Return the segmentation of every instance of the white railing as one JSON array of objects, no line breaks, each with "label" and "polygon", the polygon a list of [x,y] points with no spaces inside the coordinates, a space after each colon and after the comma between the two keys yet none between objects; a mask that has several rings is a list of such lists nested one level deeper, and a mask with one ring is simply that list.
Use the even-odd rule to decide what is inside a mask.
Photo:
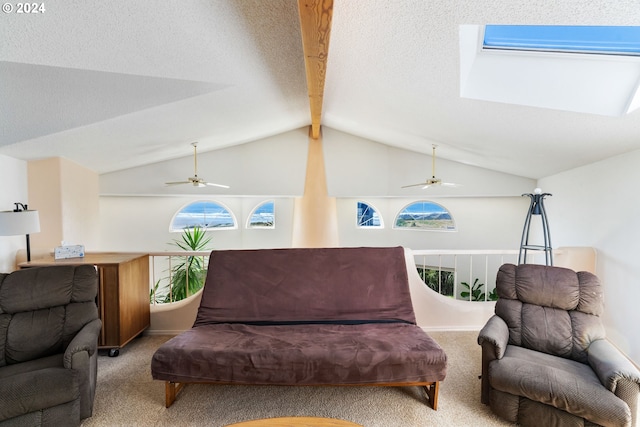
[{"label": "white railing", "polygon": [[[490,301],[492,292],[495,288],[495,281],[497,272],[500,266],[506,263],[518,264],[519,250],[412,250],[415,262],[423,281],[427,282],[425,275],[427,270],[434,270],[437,274],[438,284],[431,288],[438,293],[460,300],[479,301]],[[545,264],[544,253],[531,253],[527,254],[527,263]],[[442,283],[443,272],[452,274],[453,278],[450,287]],[[475,295],[461,283],[465,282],[471,289],[476,283],[481,292]],[[468,296],[462,297],[462,292],[468,292]]]},{"label": "white railing", "polygon": [[[498,269],[503,263],[510,263],[517,264],[519,250],[412,250],[416,266],[422,270],[423,282],[425,269],[436,270],[439,281],[435,291],[445,295],[441,272],[449,272],[453,274],[453,290],[450,296],[460,300],[465,300],[460,296],[463,291],[469,291],[460,283],[465,282],[472,288],[476,279],[482,284],[483,301],[489,301],[491,292],[495,287],[495,280]],[[201,258],[205,271],[208,263],[210,251],[177,251],[173,252],[150,252],[150,291],[154,290],[157,283],[156,296],[168,296],[172,301],[173,283],[175,266],[185,262],[187,257],[196,257]],[[544,264],[544,253],[529,253],[527,263],[533,263]],[[468,301],[475,301],[473,293],[469,292]],[[158,299],[150,296],[151,304],[157,304]],[[187,286],[187,297],[190,296]]]}]

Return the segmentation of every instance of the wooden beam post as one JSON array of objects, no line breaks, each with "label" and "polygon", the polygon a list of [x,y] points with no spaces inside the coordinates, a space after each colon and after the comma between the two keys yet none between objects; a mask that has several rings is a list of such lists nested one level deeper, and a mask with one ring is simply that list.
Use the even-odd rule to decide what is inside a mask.
[{"label": "wooden beam post", "polygon": [[322,112],[324,87],[332,17],[333,0],[298,0],[298,5],[305,62],[311,117],[311,136],[314,140],[319,138]]},{"label": "wooden beam post", "polygon": [[309,142],[306,177],[303,196],[295,199],[292,243],[292,247],[338,247],[337,210],[335,197],[328,197],[322,142],[322,138],[313,139],[310,134]]}]

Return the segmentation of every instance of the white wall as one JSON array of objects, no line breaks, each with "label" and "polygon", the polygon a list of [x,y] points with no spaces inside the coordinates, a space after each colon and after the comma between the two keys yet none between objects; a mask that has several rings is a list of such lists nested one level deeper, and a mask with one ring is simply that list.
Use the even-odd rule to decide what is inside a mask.
[{"label": "white wall", "polygon": [[[379,210],[385,222],[385,229],[360,229],[356,227],[356,206],[358,199],[337,199],[339,242],[340,246],[391,246],[400,245],[414,249],[518,249],[524,220],[528,204],[527,198],[515,197],[511,198],[484,198],[440,199],[436,201],[451,210],[459,231],[451,232],[413,231],[393,228],[393,220],[398,211],[416,199],[365,199]],[[169,225],[174,214],[187,204],[200,199],[195,197],[103,196],[100,200],[100,230],[101,238],[100,251],[152,251],[177,250],[167,243],[179,237],[179,233],[169,233]],[[235,215],[240,228],[233,230],[215,230],[208,233],[213,237],[212,249],[291,247],[294,198],[233,197],[207,196],[203,198],[220,202]],[[245,229],[247,217],[258,204],[269,199],[275,200],[276,229]]]},{"label": "white wall", "polygon": [[32,243],[32,249],[49,253],[63,242],[67,244],[83,244],[88,251],[95,251],[98,245],[99,233],[97,225],[99,221],[99,198],[98,194],[99,178],[98,174],[67,159],[57,157],[32,161],[28,162],[29,195],[32,206],[40,211],[41,232],[33,236]]},{"label": "white wall", "polygon": [[555,214],[551,229],[554,246],[593,246],[597,251],[597,273],[605,287],[605,312],[604,319],[609,338],[639,365],[640,363],[640,314],[638,307],[640,300],[640,201],[637,188],[640,177],[640,150],[542,179],[538,183],[547,192],[552,193]]},{"label": "white wall", "polygon": [[[379,246],[400,245],[414,249],[517,249],[519,245],[524,219],[529,201],[522,193],[532,191],[535,185],[533,180],[448,161],[442,161],[442,173],[463,185],[458,188],[431,187],[427,189],[401,189],[402,185],[426,179],[425,165],[431,165],[431,156],[391,147],[324,127],[323,140],[327,183],[330,195],[337,197],[339,246]],[[229,196],[225,190],[187,186],[170,188],[174,195],[166,194],[162,177],[181,169],[188,176],[187,158],[101,175],[100,225],[102,250],[134,250],[155,251],[167,249],[167,242],[176,237],[167,231],[172,216],[184,205],[199,198],[220,201],[236,215],[241,227],[236,230],[213,230],[215,248],[266,247],[287,247],[292,245],[292,217],[294,197],[298,196],[303,185],[308,141],[306,133],[298,129],[281,135],[202,155],[203,174],[212,173],[232,186]],[[394,218],[405,206],[419,200],[433,200],[450,210],[456,222],[457,232],[417,232],[393,229]],[[276,194],[276,216],[277,226],[275,230],[244,230],[244,222],[256,204]],[[358,199],[372,204],[383,217],[386,227],[382,230],[356,229],[356,206]],[[226,165],[222,172],[216,165]]]},{"label": "white wall", "polygon": [[[400,245],[414,249],[518,249],[528,200],[520,194],[532,191],[535,185],[533,180],[443,160],[442,173],[464,185],[458,188],[401,189],[401,185],[426,179],[425,166],[432,164],[430,156],[385,145],[323,127],[323,143],[327,180],[330,195],[337,197],[339,237],[338,244],[344,246],[379,246]],[[306,130],[297,130],[239,146],[207,153],[202,156],[203,174],[211,172],[226,182],[227,172],[233,196],[213,188],[171,187],[174,195],[167,195],[162,177],[179,170],[189,175],[189,157],[100,176],[101,199],[100,220],[102,250],[135,250],[154,251],[169,249],[166,243],[176,237],[168,232],[169,222],[176,211],[189,202],[199,198],[220,201],[234,213],[242,226],[236,230],[214,230],[214,248],[266,247],[289,247],[292,243],[292,227],[293,197],[300,195],[303,186],[308,140]],[[449,209],[456,222],[458,232],[416,232],[392,229],[394,216],[408,204],[420,200],[433,200]],[[276,194],[276,230],[247,230],[243,228],[247,216],[256,204]],[[383,215],[387,227],[383,230],[364,230],[356,228],[356,204],[359,199],[371,204]],[[225,172],[220,171],[216,165],[225,165]]]},{"label": "white wall", "polygon": [[433,186],[425,190],[421,186],[402,188],[405,186],[423,182],[434,174],[432,156],[383,144],[324,127],[323,132],[323,140],[328,192],[330,196],[341,197],[509,197],[531,192],[535,186],[535,180],[510,174],[503,173],[440,158],[436,148],[435,176],[444,182],[457,184],[457,187]]},{"label": "white wall", "polygon": [[[100,195],[166,195],[259,196],[302,196],[304,188],[308,146],[308,128],[301,128],[282,134],[236,146],[198,154],[198,176],[212,182],[230,185],[229,190],[213,187],[199,188],[187,185],[166,187],[163,182],[184,180],[193,175],[193,157],[190,146],[185,146],[185,157],[100,175]],[[408,198],[435,197],[510,197],[533,191],[535,180],[498,172],[436,157],[436,176],[446,182],[453,182],[461,186],[454,188],[433,186],[426,191],[419,187],[401,188],[405,185],[422,182],[432,174],[432,156],[393,147],[324,127],[322,142],[328,194],[332,197],[395,197]]]},{"label": "white wall", "polygon": [[[13,210],[13,203],[18,202],[28,204],[27,196],[28,192],[27,187],[27,163],[4,155],[0,155],[0,211]],[[9,272],[14,271],[16,251],[26,248],[26,241],[25,236],[0,236],[0,272]]]},{"label": "white wall", "polygon": [[[363,245],[376,246],[400,245],[414,249],[518,249],[525,217],[529,204],[528,198],[519,196],[505,197],[431,198],[426,191],[423,197],[405,198],[338,198],[338,213],[340,244],[344,246],[356,246]],[[418,231],[393,228],[395,216],[409,204],[419,200],[429,200],[439,204],[448,209],[456,223],[457,231]],[[374,207],[382,216],[385,227],[381,229],[356,228],[357,201],[363,201]]]},{"label": "white wall", "polygon": [[[235,215],[238,228],[230,230],[215,230],[207,232],[212,239],[210,245],[211,249],[264,248],[290,247],[293,215],[293,198],[237,197],[205,196],[201,197],[188,196],[180,197],[158,196],[104,196],[100,198],[100,217],[101,251],[153,252],[164,251],[175,251],[180,249],[170,244],[175,239],[180,239],[180,233],[170,232],[169,227],[173,216],[187,204],[202,199],[213,200],[223,205]],[[276,229],[246,229],[245,225],[249,216],[255,207],[266,200],[275,200]]]},{"label": "white wall", "polygon": [[196,196],[204,194],[226,196],[249,195],[272,196],[299,196],[303,193],[308,140],[308,132],[305,127],[271,137],[226,148],[207,152],[197,152],[198,177],[210,182],[230,186],[229,190],[213,186],[200,188],[191,185],[165,186],[165,182],[184,181],[194,175],[194,162],[193,147],[185,143],[185,156],[180,158],[100,175],[100,195],[192,195]]}]

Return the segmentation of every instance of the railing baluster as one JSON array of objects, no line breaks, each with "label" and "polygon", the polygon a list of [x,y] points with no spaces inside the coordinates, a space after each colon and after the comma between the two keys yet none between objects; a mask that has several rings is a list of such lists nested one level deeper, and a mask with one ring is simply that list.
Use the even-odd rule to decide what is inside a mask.
[{"label": "railing baluster", "polygon": [[156,284],[155,277],[155,257],[151,255],[151,279],[152,277],[150,285],[151,287],[150,292],[153,296],[153,298],[151,298],[151,301],[152,305],[156,305],[156,294],[157,288],[155,288],[155,282]]},{"label": "railing baluster", "polygon": [[438,255],[438,291],[441,295],[442,293],[442,255]]},{"label": "railing baluster", "polygon": [[473,285],[473,256],[470,256],[469,261],[469,301],[473,301],[473,291],[472,293]]},{"label": "railing baluster", "polygon": [[185,282],[186,280],[185,287],[185,296],[188,297],[189,295],[189,277],[190,263],[193,259],[188,256],[185,256]]},{"label": "railing baluster", "polygon": [[172,256],[168,256],[169,266],[169,301],[172,302],[173,298],[172,294],[173,284],[173,279]]},{"label": "railing baluster", "polygon": [[457,254],[455,254],[454,257],[454,279],[453,294],[453,298],[457,300],[458,292],[458,285],[457,287],[458,282],[458,278],[457,259]]},{"label": "railing baluster", "polygon": [[488,255],[485,255],[485,277],[484,281],[485,285],[485,301],[487,301],[488,300],[489,290],[488,273],[489,265],[489,259]]}]

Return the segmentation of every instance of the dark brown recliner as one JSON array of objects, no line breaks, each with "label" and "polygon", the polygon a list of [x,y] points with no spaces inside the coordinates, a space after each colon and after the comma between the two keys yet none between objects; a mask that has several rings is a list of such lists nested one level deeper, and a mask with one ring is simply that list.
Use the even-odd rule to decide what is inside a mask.
[{"label": "dark brown recliner", "polygon": [[575,272],[565,268],[526,264],[520,265],[505,264],[498,270],[496,285],[499,298],[496,304],[495,313],[480,332],[478,342],[482,347],[482,402],[489,405],[494,413],[507,420],[525,426],[635,426],[640,385],[640,372],[605,337],[605,332],[599,316],[603,311],[602,289],[597,276],[587,272]]},{"label": "dark brown recliner", "polygon": [[97,375],[97,342],[101,326],[95,300],[97,292],[97,271],[92,265],[76,266],[56,266],[25,269],[8,274],[0,274],[0,425],[59,426],[75,426],[92,414]]}]

